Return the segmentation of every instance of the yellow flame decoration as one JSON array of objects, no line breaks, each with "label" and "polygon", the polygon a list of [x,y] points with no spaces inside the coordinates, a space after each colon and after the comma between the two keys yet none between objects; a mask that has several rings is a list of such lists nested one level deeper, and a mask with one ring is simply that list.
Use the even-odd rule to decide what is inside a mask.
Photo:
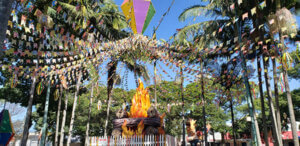
[{"label": "yellow flame decoration", "polygon": [[132,104],[130,110],[129,117],[132,118],[136,118],[147,117],[147,111],[150,107],[150,99],[148,91],[145,89],[144,88],[143,84],[140,78],[139,81],[138,79],[139,85],[137,89],[136,88],[136,93],[132,99]]}]

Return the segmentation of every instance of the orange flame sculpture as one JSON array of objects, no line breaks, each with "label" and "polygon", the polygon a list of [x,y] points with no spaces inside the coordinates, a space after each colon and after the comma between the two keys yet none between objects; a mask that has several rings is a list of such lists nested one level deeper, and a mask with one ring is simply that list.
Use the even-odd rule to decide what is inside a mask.
[{"label": "orange flame sculpture", "polygon": [[142,119],[138,125],[136,133],[136,135],[141,136],[143,134],[144,126],[143,120]]},{"label": "orange flame sculpture", "polygon": [[125,120],[121,127],[123,132],[122,131],[122,136],[125,137],[130,137],[134,135],[141,136],[143,133],[144,128],[144,124],[143,120],[140,121],[137,127],[137,130],[135,130],[128,128],[127,128],[126,124],[127,126],[127,121]]},{"label": "orange flame sculpture", "polygon": [[139,85],[137,89],[136,88],[136,93],[132,99],[132,104],[130,110],[129,117],[132,118],[138,118],[147,117],[147,110],[149,109],[150,105],[150,99],[149,94],[146,88],[145,90],[142,82],[140,78],[139,81],[138,79]]},{"label": "orange flame sculpture", "polygon": [[131,128],[127,128],[126,124],[127,126],[127,122],[126,119],[122,125],[122,127],[121,127],[123,131],[122,134],[123,137],[130,137],[135,134],[134,130],[129,129]]}]

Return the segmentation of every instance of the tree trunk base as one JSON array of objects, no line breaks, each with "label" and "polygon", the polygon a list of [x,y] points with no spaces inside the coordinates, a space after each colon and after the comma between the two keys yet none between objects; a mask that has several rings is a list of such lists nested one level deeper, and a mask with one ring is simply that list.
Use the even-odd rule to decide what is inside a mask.
[{"label": "tree trunk base", "polygon": [[126,119],[127,123],[127,125],[126,126],[131,128],[136,127],[137,127],[141,120],[143,120],[144,125],[147,126],[159,127],[161,126],[160,123],[160,119],[159,117],[156,117],[152,118],[127,118],[117,119],[113,120],[113,124],[115,130],[117,128],[121,128],[121,127]]},{"label": "tree trunk base", "polygon": [[158,117],[154,117],[152,118],[127,118],[117,119],[113,120],[113,123],[114,129],[112,132],[112,136],[118,136],[122,135],[122,128],[121,128],[125,120],[127,121],[127,127],[133,130],[136,130],[139,123],[143,120],[144,126],[143,133],[147,135],[155,135],[159,134],[159,132],[158,128],[161,127],[160,118]]}]

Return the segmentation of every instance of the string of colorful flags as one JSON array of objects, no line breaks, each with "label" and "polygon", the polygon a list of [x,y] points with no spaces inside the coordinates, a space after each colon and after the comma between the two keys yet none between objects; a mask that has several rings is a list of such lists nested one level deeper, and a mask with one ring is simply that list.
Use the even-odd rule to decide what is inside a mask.
[{"label": "string of colorful flags", "polygon": [[[7,70],[13,75],[11,86],[16,86],[18,78],[24,77],[29,78],[35,74],[45,80],[49,74],[56,76],[53,79],[55,83],[59,83],[62,77],[66,76],[67,84],[71,85],[75,82],[77,73],[84,62],[90,62],[94,64],[100,64],[104,62],[113,55],[116,56],[120,55],[119,53],[125,50],[143,49],[150,59],[154,58],[153,54],[161,56],[160,61],[167,62],[166,67],[170,63],[178,67],[182,65],[186,74],[199,74],[199,68],[195,69],[186,65],[173,58],[185,58],[190,54],[178,53],[170,50],[171,45],[140,35],[136,35],[117,41],[101,42],[94,38],[104,38],[92,25],[85,32],[75,23],[71,23],[72,17],[68,17],[68,13],[62,11],[60,4],[56,9],[59,14],[62,14],[65,22],[71,24],[73,29],[77,30],[83,34],[82,39],[75,36],[75,34],[66,30],[58,24],[54,24],[50,17],[44,14],[37,8],[34,14],[40,21],[36,22],[22,14],[19,19],[15,10],[13,10],[11,20],[9,20],[8,25],[6,44],[4,48],[7,57],[0,60],[0,69]],[[257,43],[266,49],[268,45],[262,45],[270,42],[272,39],[260,40],[257,37],[254,42],[241,43],[237,45],[238,38],[234,37],[233,39],[209,48],[202,49],[200,48],[192,48],[174,47],[178,50],[189,50],[193,53],[219,54],[225,52],[238,53],[239,48],[246,50],[249,44]],[[235,24],[240,18],[237,18],[233,21],[227,23],[211,34],[206,35],[207,38],[213,37],[231,25]],[[247,12],[242,15],[240,19],[244,20],[249,16]],[[160,69],[171,79],[173,78],[159,65]],[[33,10],[33,4],[29,2],[26,8]],[[256,12],[256,6],[250,10],[253,17]],[[262,10],[265,6],[265,1],[259,5]],[[276,41],[278,48],[284,45]],[[229,7],[233,10],[235,7],[235,3]],[[270,20],[268,24],[273,24],[275,20]],[[259,28],[263,28],[265,24],[260,24]],[[286,55],[287,63],[291,59]],[[292,34],[290,34],[291,39],[297,34]],[[89,26],[89,22],[87,19],[86,26]],[[286,31],[285,27],[280,31]],[[253,53],[252,49],[247,53]],[[194,79],[191,77],[186,80],[190,80]],[[249,32],[253,33],[255,28]],[[103,21],[98,22],[102,25]],[[238,4],[243,2],[240,0]],[[38,63],[38,68],[35,67]],[[246,36],[244,33],[242,36]]]}]

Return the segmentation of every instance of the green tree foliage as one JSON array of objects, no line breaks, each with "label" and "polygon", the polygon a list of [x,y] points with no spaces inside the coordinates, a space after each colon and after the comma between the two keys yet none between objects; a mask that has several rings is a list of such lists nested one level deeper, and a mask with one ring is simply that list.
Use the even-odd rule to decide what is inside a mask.
[{"label": "green tree foliage", "polygon": [[[237,122],[238,128],[238,132],[241,136],[242,135],[248,132],[250,133],[249,129],[247,120],[246,122],[246,117],[249,116],[248,113],[248,108],[246,104],[242,104],[238,106],[237,105],[236,111],[240,116],[240,117]],[[282,118],[281,119],[286,122],[282,122],[282,125],[284,128],[285,124],[283,124],[289,121],[282,116],[285,114],[289,115],[288,114],[288,104],[286,99],[286,95],[285,93],[281,93],[279,97],[280,113],[280,114]],[[293,104],[295,112],[296,121],[299,121],[300,119],[300,89],[297,89],[292,91],[292,96]],[[254,105],[257,111],[258,115],[258,121],[260,129],[262,129],[262,121],[261,106],[260,99],[256,98],[254,101]],[[269,111],[269,107],[267,103],[267,101],[265,101],[265,105],[266,121],[267,122],[266,124],[269,130],[271,129],[271,122]]]},{"label": "green tree foliage", "polygon": [[[106,88],[102,86],[99,86],[94,89],[94,96],[92,107],[92,110],[90,122],[90,136],[99,136],[104,134],[103,132],[106,113],[106,109],[107,105],[106,101],[107,93]],[[77,106],[77,110],[73,129],[73,135],[80,136],[81,141],[83,142],[85,137],[86,124],[88,119],[89,97],[91,93],[85,88],[80,89],[80,93]],[[129,93],[120,88],[116,88],[113,92],[112,97],[112,101],[111,108],[112,116],[109,117],[108,133],[111,133],[113,127],[112,120],[116,118],[115,113],[118,109],[122,108],[123,101],[129,101],[131,98]],[[48,121],[48,134],[50,139],[54,139],[56,118],[57,106],[58,101],[54,101],[52,94],[50,98]],[[36,104],[36,110],[33,114],[32,120],[36,123],[34,128],[38,131],[42,128],[42,121],[43,117],[42,117],[44,110],[44,104]],[[70,99],[69,97],[67,116],[65,135],[68,131],[68,124],[70,121],[72,109],[73,97],[74,93],[68,92],[70,93],[64,93],[64,96],[68,96],[65,94],[69,94]],[[102,109],[98,110],[98,101],[101,101],[101,108]],[[64,103],[62,103],[62,107],[64,107]]]},{"label": "green tree foliage", "polygon": [[[300,90],[299,88],[294,90],[291,93],[295,114],[296,121],[300,121]],[[288,109],[288,103],[286,99],[286,93],[284,93],[279,96],[279,101],[280,105],[279,103],[281,115],[282,117],[283,113],[289,114]]]},{"label": "green tree foliage", "polygon": [[[180,88],[179,83],[164,81],[158,85],[157,89],[158,109],[161,114],[166,112],[165,123],[165,127],[166,133],[176,136],[180,136],[182,133],[182,112],[181,105],[182,101],[180,95]],[[229,118],[228,114],[224,113],[224,111],[215,101],[216,97],[216,93],[214,92],[215,86],[212,85],[212,81],[209,79],[205,79],[206,87],[205,85],[206,109],[207,121],[211,124],[212,128],[216,131],[224,132],[228,130],[223,128],[226,127],[226,122]],[[197,124],[196,130],[203,131],[202,110],[202,105],[200,97],[201,94],[200,85],[198,82],[188,84],[184,89],[185,107],[185,116],[192,119],[197,120],[196,124]],[[154,98],[154,86],[150,86],[150,96]]]},{"label": "green tree foliage", "polygon": [[[162,81],[157,87],[157,97],[158,107],[157,107],[160,113],[161,114],[166,113],[165,120],[165,131],[171,135],[179,136],[182,132],[181,127],[182,127],[182,123],[181,110],[182,110],[181,106],[180,87],[178,83],[174,82],[172,82]],[[154,86],[149,87],[151,100],[154,104]]]}]

